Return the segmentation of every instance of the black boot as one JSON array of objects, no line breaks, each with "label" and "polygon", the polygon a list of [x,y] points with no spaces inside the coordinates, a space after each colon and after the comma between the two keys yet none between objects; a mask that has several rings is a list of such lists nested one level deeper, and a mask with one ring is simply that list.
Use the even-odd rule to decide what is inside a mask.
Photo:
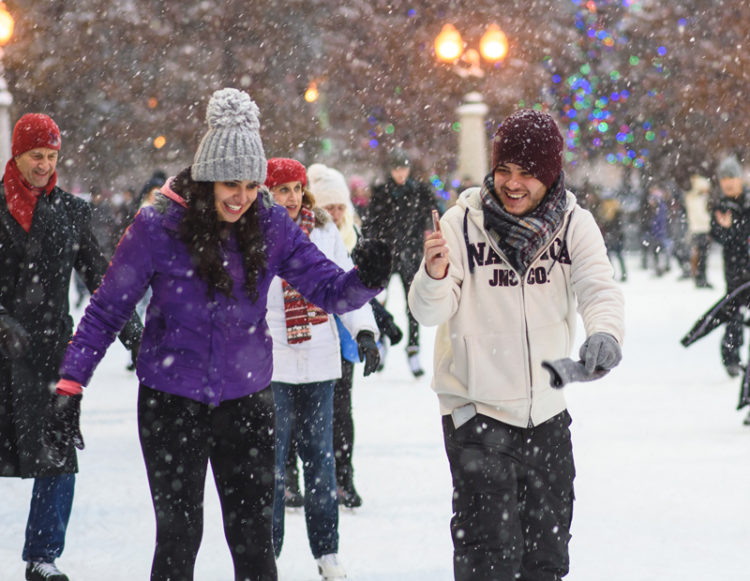
[{"label": "black boot", "polygon": [[350,483],[347,487],[338,487],[338,500],[340,505],[351,509],[361,507],[363,500],[354,487],[353,483]]},{"label": "black boot", "polygon": [[26,568],[25,577],[27,581],[68,581],[69,578],[58,569],[53,561],[49,562],[28,562]]},{"label": "black boot", "polygon": [[337,492],[339,505],[352,509],[360,507],[362,504],[362,499],[355,489],[353,482],[353,476],[350,471],[338,481]]}]

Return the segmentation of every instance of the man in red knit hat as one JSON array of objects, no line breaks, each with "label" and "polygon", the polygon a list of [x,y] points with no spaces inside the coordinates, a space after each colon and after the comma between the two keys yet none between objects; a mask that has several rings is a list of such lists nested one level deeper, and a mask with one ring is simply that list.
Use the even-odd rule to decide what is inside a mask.
[{"label": "man in red knit hat", "polygon": [[520,110],[505,120],[494,135],[492,166],[481,187],[467,189],[441,219],[439,228],[424,240],[424,259],[409,290],[409,305],[420,324],[439,325],[435,343],[433,390],[437,393],[443,419],[444,440],[454,485],[451,529],[454,547],[454,573],[456,581],[559,581],[569,570],[568,546],[572,514],[574,466],[568,414],[562,390],[553,388],[542,362],[567,358],[574,343],[577,311],[581,314],[587,337],[578,351],[588,378],[614,367],[620,362],[624,322],[623,295],[614,281],[604,242],[591,213],[580,207],[565,187],[562,160],[564,141],[552,116],[536,110]]},{"label": "man in red knit hat", "polygon": [[[13,129],[11,158],[7,163],[0,187],[0,476],[35,478],[22,557],[27,563],[26,580],[69,581],[57,568],[54,561],[62,554],[72,504],[77,460],[75,446],[42,441],[43,420],[51,414],[61,422],[70,419],[75,428],[74,445],[82,450],[84,444],[77,426],[81,399],[61,398],[48,388],[57,381],[59,365],[73,331],[68,296],[73,269],[77,270],[92,293],[96,290],[107,265],[91,229],[91,212],[89,204],[58,188],[56,167],[61,146],[61,132],[53,119],[44,114],[34,113],[22,116]],[[140,322],[134,317],[120,336],[127,347],[137,350],[141,329]]]}]

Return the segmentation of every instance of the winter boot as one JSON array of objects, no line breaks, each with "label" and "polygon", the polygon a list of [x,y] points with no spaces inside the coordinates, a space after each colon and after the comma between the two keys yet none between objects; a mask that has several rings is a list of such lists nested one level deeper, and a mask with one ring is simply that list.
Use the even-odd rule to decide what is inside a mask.
[{"label": "winter boot", "polygon": [[349,474],[340,480],[337,487],[338,503],[346,508],[352,509],[360,507],[362,504],[362,499],[354,487],[352,474]]},{"label": "winter boot", "polygon": [[28,562],[26,568],[25,577],[27,581],[69,581],[68,576],[62,573],[53,562],[45,562],[35,561],[33,562]]},{"label": "winter boot", "polygon": [[338,558],[337,554],[331,553],[322,556],[316,560],[318,567],[319,574],[321,575],[323,581],[340,581],[346,579],[346,573]]},{"label": "winter boot", "polygon": [[726,371],[730,377],[734,378],[739,376],[742,369],[739,363],[730,363],[725,365]]},{"label": "winter boot", "polygon": [[743,421],[743,425],[750,426],[750,410],[747,415],[744,419]]},{"label": "winter boot", "polygon": [[415,378],[419,378],[425,373],[421,366],[419,358],[419,346],[408,346],[406,350],[410,369]]},{"label": "winter boot", "polygon": [[392,316],[388,320],[384,326],[384,333],[390,340],[391,345],[397,344],[401,341],[403,337],[403,333],[401,329],[396,325]]}]

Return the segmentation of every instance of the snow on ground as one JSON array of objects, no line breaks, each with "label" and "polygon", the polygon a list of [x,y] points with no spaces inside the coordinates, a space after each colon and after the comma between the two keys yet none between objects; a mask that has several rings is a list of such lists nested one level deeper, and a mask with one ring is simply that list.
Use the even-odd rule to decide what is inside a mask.
[{"label": "snow on ground", "polygon": [[[748,578],[747,541],[750,536],[750,428],[742,425],[743,412],[735,411],[740,381],[727,377],[719,361],[719,330],[685,350],[678,341],[699,315],[722,295],[721,257],[711,255],[712,290],[699,290],[672,271],[660,279],[641,269],[634,255],[630,260],[630,280],[621,286],[626,294],[627,332],[623,364],[602,381],[565,387],[571,411],[577,470],[570,581],[684,581],[710,579],[728,581]],[[351,579],[361,581],[447,581],[452,579],[452,549],[449,531],[451,484],[444,452],[436,399],[429,388],[430,375],[417,380],[409,374],[402,344],[392,348],[384,372],[364,379],[358,366],[354,396],[356,437],[355,454],[356,483],[365,503],[357,512],[341,512],[340,554]],[[127,354],[118,343],[110,350],[85,394],[82,420],[87,449],[79,455],[81,468],[65,554],[57,563],[75,581],[148,579],[154,534],[153,514],[136,432],[136,379],[125,369]],[[0,478],[0,581],[24,579],[20,556],[32,482]],[[206,498],[204,537],[196,569],[196,581],[230,581],[234,577],[222,531],[217,497],[209,476]],[[287,514],[287,533],[279,567],[281,581],[314,581],[319,578],[307,543],[302,513]],[[404,295],[396,282],[391,286],[388,305],[405,330]],[[423,364],[429,364],[435,329],[423,328]]]}]

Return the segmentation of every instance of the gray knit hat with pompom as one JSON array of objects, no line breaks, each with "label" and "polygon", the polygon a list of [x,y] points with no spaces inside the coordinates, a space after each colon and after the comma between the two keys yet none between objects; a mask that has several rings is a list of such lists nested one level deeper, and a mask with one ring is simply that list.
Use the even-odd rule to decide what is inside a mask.
[{"label": "gray knit hat with pompom", "polygon": [[259,109],[247,93],[231,88],[225,88],[214,92],[209,102],[206,117],[209,129],[203,138],[195,155],[191,171],[192,180],[209,182],[243,180],[248,180],[263,184],[266,178],[267,162],[259,133]]}]

